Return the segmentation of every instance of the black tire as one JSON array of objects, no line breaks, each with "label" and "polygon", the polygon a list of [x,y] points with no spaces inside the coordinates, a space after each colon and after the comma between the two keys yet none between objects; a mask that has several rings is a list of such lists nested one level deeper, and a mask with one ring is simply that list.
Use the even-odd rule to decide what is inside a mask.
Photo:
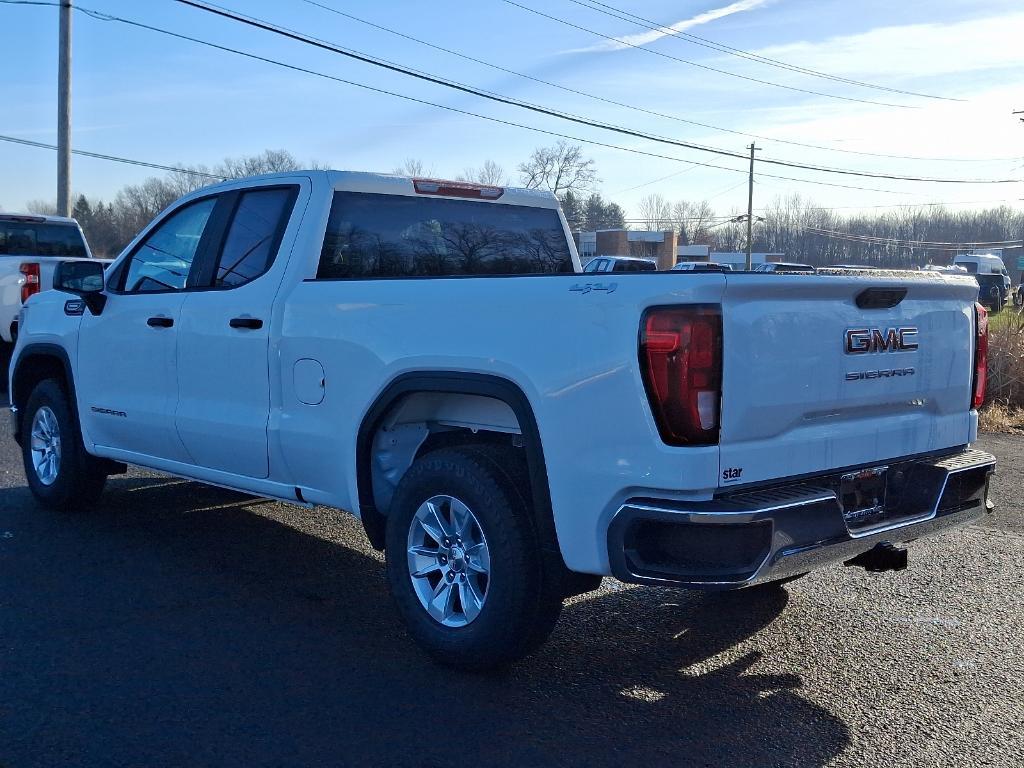
[{"label": "black tire", "polygon": [[[80,430],[66,393],[61,383],[55,379],[46,379],[37,384],[30,395],[23,413],[21,427],[23,464],[30,491],[40,504],[51,509],[66,510],[90,506],[99,499],[107,478],[98,459],[88,454],[83,447]],[[55,418],[60,438],[60,458],[55,479],[49,484],[42,480],[33,463],[33,441],[32,428],[35,415],[44,407],[49,409]]]},{"label": "black tire", "polygon": [[10,364],[12,361],[12,355],[14,348],[14,343],[10,343],[0,340],[0,369],[3,375],[2,383],[0,386],[5,392],[8,386]]},{"label": "black tire", "polygon": [[[388,516],[385,547],[390,591],[412,637],[435,661],[447,666],[470,670],[483,670],[504,666],[532,652],[548,637],[561,608],[561,600],[545,583],[540,550],[530,517],[527,496],[515,486],[514,473],[501,468],[518,460],[513,449],[481,449],[469,447],[440,449],[417,459],[398,485]],[[490,575],[481,611],[473,620],[461,627],[447,627],[429,615],[413,588],[406,554],[409,530],[417,510],[426,500],[439,495],[449,495],[462,501],[471,509],[488,544],[490,555]]]}]

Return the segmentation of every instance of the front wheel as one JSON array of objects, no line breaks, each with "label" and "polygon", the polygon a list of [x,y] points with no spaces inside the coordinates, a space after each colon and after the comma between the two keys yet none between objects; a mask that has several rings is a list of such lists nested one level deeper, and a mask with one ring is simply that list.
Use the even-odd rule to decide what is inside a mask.
[{"label": "front wheel", "polygon": [[388,518],[386,549],[387,568],[390,590],[414,640],[436,660],[445,665],[466,669],[485,669],[505,665],[531,652],[550,633],[561,607],[561,597],[544,582],[540,551],[525,498],[507,467],[517,460],[514,449],[496,452],[467,449],[439,449],[417,460],[403,478],[395,493]]},{"label": "front wheel", "polygon": [[56,379],[46,379],[38,384],[30,394],[22,419],[21,439],[24,468],[29,487],[35,498],[44,506],[55,509],[66,509],[95,502],[101,493],[106,480],[106,473],[101,470],[98,460],[86,453],[83,446],[79,429],[63,386]]}]

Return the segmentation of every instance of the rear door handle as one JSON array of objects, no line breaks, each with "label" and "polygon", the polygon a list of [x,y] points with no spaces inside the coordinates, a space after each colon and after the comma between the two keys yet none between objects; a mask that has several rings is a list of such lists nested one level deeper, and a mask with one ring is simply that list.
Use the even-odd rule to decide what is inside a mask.
[{"label": "rear door handle", "polygon": [[242,329],[259,329],[263,327],[263,322],[261,319],[246,317],[237,317],[231,319],[229,322],[230,327]]},{"label": "rear door handle", "polygon": [[148,318],[147,323],[148,326],[156,328],[168,328],[173,326],[174,322],[173,318],[159,316]]}]

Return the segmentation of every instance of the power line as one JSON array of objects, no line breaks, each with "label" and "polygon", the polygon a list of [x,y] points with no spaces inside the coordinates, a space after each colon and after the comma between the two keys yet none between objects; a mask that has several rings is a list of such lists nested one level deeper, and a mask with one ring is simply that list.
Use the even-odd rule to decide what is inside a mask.
[{"label": "power line", "polygon": [[[625,146],[608,143],[516,122],[446,105],[353,81],[204,40],[132,20],[75,6],[80,11],[98,20],[110,22],[116,22],[148,30],[295,71],[323,78],[354,87],[459,114],[544,135],[589,145],[626,152],[640,156],[737,173],[747,173],[739,169],[691,160]],[[761,172],[760,177],[813,185],[899,195],[911,195],[911,192],[860,186],[792,177]]]},{"label": "power line", "polygon": [[[356,51],[255,18],[246,16],[212,4],[197,3],[189,0],[176,1],[211,13],[375,66],[500,103],[525,109],[556,118],[637,138],[724,156],[745,159],[745,154],[685,141],[680,141],[594,120],[497,94],[410,68]],[[780,166],[842,175],[930,183],[962,183],[966,184],[1015,183],[1017,179],[951,179],[935,177],[915,177],[804,164],[763,157],[762,162]],[[118,21],[166,33],[167,31],[144,24],[81,8],[86,13],[100,19]],[[715,168],[722,167],[694,161],[694,164]],[[600,142],[588,142],[593,144],[614,147]],[[265,58],[253,55],[253,57],[280,64]],[[363,85],[335,78],[348,84]],[[823,183],[806,180],[796,180],[808,183]],[[196,42],[206,42],[185,37]],[[303,68],[290,67],[299,71]]]},{"label": "power line", "polygon": [[802,74],[852,85],[893,93],[931,99],[962,102],[967,100],[917,92],[870,83],[827,73],[791,64],[723,44],[664,25],[657,22],[597,0],[567,0],[577,5],[669,36],[685,40],[700,46],[763,64]]},{"label": "power line", "polygon": [[569,93],[622,108],[682,123],[725,133],[806,148],[856,155],[915,161],[942,162],[997,162],[1012,161],[1020,159],[1016,157],[990,158],[954,158],[913,156],[846,149],[777,138],[735,130],[680,117],[611,99],[570,87],[486,61],[453,49],[430,42],[383,25],[372,22],[315,0],[299,0],[310,5],[375,29],[486,67]]},{"label": "power line", "polygon": [[594,30],[521,4],[512,0],[503,0],[503,2],[555,22],[622,45],[691,66],[760,84],[822,97],[867,104],[906,109],[917,108],[910,105],[898,104],[844,96],[786,85],[727,71],[671,55],[655,49],[633,44],[626,40],[598,32]]},{"label": "power line", "polygon": [[[73,154],[126,164],[145,167],[172,172],[176,172],[209,179],[215,181],[223,181],[226,177],[181,167],[165,165],[139,160],[76,149],[71,149]],[[0,135],[0,141],[57,151],[57,145],[49,144],[6,135]],[[39,2],[25,2],[25,0],[0,0],[5,3],[30,4],[44,4]]]},{"label": "power line", "polygon": [[[860,209],[916,208],[921,207],[941,207],[959,205],[971,205],[997,203],[1004,205],[1011,201],[1004,199],[991,199],[989,200],[957,201],[939,202],[905,203],[907,204],[886,204],[862,206],[855,205],[843,206],[812,206],[805,210],[837,210]],[[757,209],[762,212],[767,209]]]},{"label": "power line", "polygon": [[[699,162],[653,152],[607,143],[528,125],[453,107],[348,80],[324,73],[196,38],[132,20],[103,13],[79,6],[74,6],[80,11],[97,20],[120,23],[144,29],[291,70],[319,77],[373,92],[519,129],[594,146],[622,151],[641,156],[738,173],[746,173],[739,169]],[[909,196],[910,192],[866,187],[762,173],[761,177],[814,185]],[[220,180],[220,178],[184,169],[88,152],[88,156],[167,170],[203,175]],[[51,146],[7,137],[14,142],[51,148]]]},{"label": "power line", "polygon": [[[191,0],[174,0],[179,3],[243,24],[390,71],[506,105],[517,107],[570,122],[632,137],[728,157],[746,159],[746,155],[732,151],[668,138],[579,116],[477,88],[356,51],[280,26],[259,18],[241,14],[217,5]],[[805,164],[776,159],[762,158],[761,162],[779,166],[840,175],[914,182],[967,184],[991,184],[1018,183],[1019,179],[959,179],[936,177],[908,176]]]},{"label": "power line", "polygon": [[[835,152],[851,155],[913,161],[942,162],[970,162],[985,163],[1015,160],[1019,158],[930,158],[851,150],[841,147],[821,145],[735,130],[642,108],[637,106],[565,86],[502,67],[490,62],[390,29],[321,3],[309,0],[302,1],[345,17],[365,25],[474,62],[480,65],[568,92],[580,95],[627,109],[665,119],[731,134],[798,146],[826,152]],[[0,0],[0,3],[16,5],[42,5],[55,6],[60,4],[43,0]],[[718,152],[717,147],[708,147],[698,144],[692,146],[711,152]],[[91,15],[97,18],[108,15],[86,10]],[[129,20],[111,16],[109,20],[119,20],[127,24]],[[809,170],[825,170],[797,164],[793,167],[805,167]],[[657,182],[655,180],[630,188],[635,188]],[[825,183],[811,181],[804,179],[794,179],[808,183]],[[159,32],[167,32],[162,30],[135,24]],[[907,178],[904,180],[931,180],[926,178],[918,179]],[[659,140],[659,137],[651,136],[651,140]],[[734,153],[732,157],[744,157]],[[245,54],[240,51],[231,51]]]},{"label": "power line", "polygon": [[800,229],[813,233],[836,238],[854,240],[879,244],[890,244],[912,246],[943,247],[949,248],[964,247],[1016,247],[1021,246],[1022,240],[959,242],[928,241],[869,235],[860,235],[821,228],[804,226]]},{"label": "power line", "polygon": [[[155,32],[271,64],[280,67],[377,93],[414,102],[449,112],[537,133],[628,153],[658,160],[665,160],[735,173],[746,173],[740,169],[679,158],[603,141],[550,130],[457,108],[449,105],[337,77],[275,59],[152,26],[130,19],[84,8],[78,4],[77,9],[103,22],[115,22]],[[811,184],[879,193],[886,195],[913,195],[907,191],[874,187],[798,178],[763,172],[760,177],[778,179],[805,184]]]},{"label": "power line", "polygon": [[1020,160],[1018,158],[928,158],[919,156],[901,155],[853,150],[837,146],[828,146],[734,130],[653,110],[567,86],[500,66],[495,63],[400,32],[315,0],[299,0],[305,3],[349,19],[357,23],[388,34],[476,63],[481,66],[566,92],[603,102],[623,109],[719,132],[807,148],[824,152],[835,152],[847,155],[858,155],[866,157],[939,163],[994,163]]},{"label": "power line", "polygon": [[666,181],[677,176],[681,176],[700,167],[694,165],[666,176],[662,176],[642,183],[635,186],[629,186],[624,189],[617,189],[608,195],[622,195],[631,191],[655,184],[659,181]]}]

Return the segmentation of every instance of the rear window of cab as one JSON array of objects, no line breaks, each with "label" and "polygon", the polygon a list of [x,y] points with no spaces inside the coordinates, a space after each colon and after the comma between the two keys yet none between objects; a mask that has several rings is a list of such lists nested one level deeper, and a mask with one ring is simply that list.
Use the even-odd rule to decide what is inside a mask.
[{"label": "rear window of cab", "polygon": [[87,257],[88,255],[82,235],[78,227],[72,224],[54,222],[14,221],[0,219],[0,255],[76,257]]},{"label": "rear window of cab", "polygon": [[541,275],[575,272],[570,251],[558,211],[553,209],[469,200],[337,191],[334,196],[316,279],[364,279],[460,276]]}]

